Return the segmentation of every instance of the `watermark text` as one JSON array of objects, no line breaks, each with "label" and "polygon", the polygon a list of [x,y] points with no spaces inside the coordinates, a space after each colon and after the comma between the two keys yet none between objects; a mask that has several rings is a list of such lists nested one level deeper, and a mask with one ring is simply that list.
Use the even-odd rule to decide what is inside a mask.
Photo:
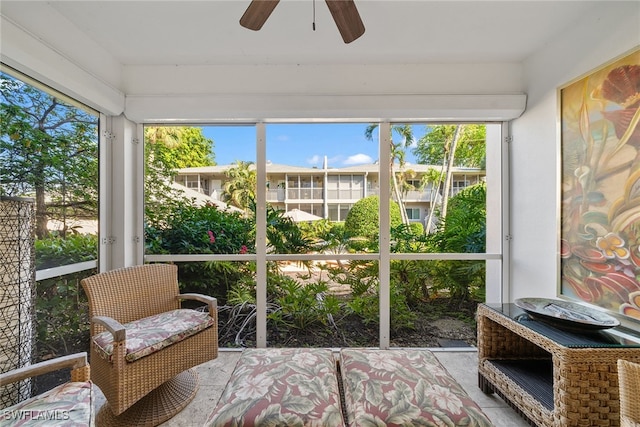
[{"label": "watermark text", "polygon": [[16,421],[20,420],[23,421],[32,420],[55,421],[64,421],[70,419],[69,410],[59,410],[4,410],[0,411],[0,419]]}]

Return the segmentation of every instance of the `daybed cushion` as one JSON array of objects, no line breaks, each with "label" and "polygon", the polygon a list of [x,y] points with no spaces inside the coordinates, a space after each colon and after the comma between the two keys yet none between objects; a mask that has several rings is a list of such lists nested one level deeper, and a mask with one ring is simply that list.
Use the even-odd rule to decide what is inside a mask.
[{"label": "daybed cushion", "polygon": [[430,351],[417,349],[397,350],[357,349],[343,349],[340,353],[340,365],[342,373],[346,411],[350,427],[365,426],[492,426],[491,422],[476,404],[450,375]]},{"label": "daybed cushion", "polygon": [[[123,325],[126,330],[126,353],[125,360],[131,362],[153,353],[172,344],[183,340],[213,325],[216,321],[207,313],[189,309],[177,309],[137,320]],[[97,353],[106,360],[111,361],[113,350],[113,337],[110,332],[106,331],[96,335],[93,339]]]},{"label": "daybed cushion", "polygon": [[25,426],[32,426],[53,427],[57,426],[72,427],[85,427],[94,425],[94,415],[93,411],[94,401],[92,381],[85,382],[67,382],[39,395],[23,401],[1,411],[0,425],[4,427]]},{"label": "daybed cushion", "polygon": [[252,427],[257,426],[300,426],[335,427],[344,426],[337,377],[336,362],[331,351],[327,349],[288,348],[286,349],[245,349],[218,403],[205,424],[211,427],[236,426]]}]

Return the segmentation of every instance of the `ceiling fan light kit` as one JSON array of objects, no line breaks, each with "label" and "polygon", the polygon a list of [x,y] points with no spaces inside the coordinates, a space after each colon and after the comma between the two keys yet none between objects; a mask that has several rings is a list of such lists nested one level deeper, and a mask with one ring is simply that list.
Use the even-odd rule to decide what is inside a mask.
[{"label": "ceiling fan light kit", "polygon": [[[364,34],[365,28],[355,4],[354,0],[325,0],[326,3],[339,31],[344,42],[347,44],[357,39]],[[279,2],[279,0],[252,0],[240,20],[241,26],[256,31],[260,30]]]}]

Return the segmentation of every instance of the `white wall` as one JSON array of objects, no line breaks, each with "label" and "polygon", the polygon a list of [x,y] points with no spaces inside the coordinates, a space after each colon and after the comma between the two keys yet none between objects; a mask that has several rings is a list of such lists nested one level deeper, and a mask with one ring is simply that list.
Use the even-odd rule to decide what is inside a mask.
[{"label": "white wall", "polygon": [[[75,45],[76,49],[65,52],[53,49],[43,41],[43,37],[65,33],[55,24],[57,15],[41,17],[45,23],[37,28],[47,30],[47,34],[34,35],[0,15],[0,60],[5,64],[103,113],[117,116],[124,110],[125,94],[119,90],[119,66],[96,44],[82,43]],[[95,68],[111,75],[111,80],[95,74]],[[70,38],[78,43],[87,39],[75,33]],[[86,67],[84,61],[93,64],[92,70]],[[72,28],[66,31],[76,30]]]},{"label": "white wall", "polygon": [[553,297],[557,295],[558,279],[557,264],[558,202],[558,139],[556,123],[558,119],[556,89],[585,74],[602,64],[640,45],[640,2],[616,2],[599,6],[546,47],[528,59],[524,64],[525,76],[525,91],[528,95],[527,111],[512,123],[511,172],[511,227],[512,235],[511,298],[530,297]]},{"label": "white wall", "polygon": [[288,65],[260,65],[156,66],[124,66],[124,91],[127,95],[125,113],[129,119],[141,122],[157,122],[183,120],[190,122],[231,121],[257,121],[265,119],[357,119],[361,120],[426,119],[446,120],[455,118],[473,120],[488,118],[494,120],[511,119],[520,115],[524,107],[526,98],[522,91],[522,64],[504,63],[493,64],[458,64]]}]

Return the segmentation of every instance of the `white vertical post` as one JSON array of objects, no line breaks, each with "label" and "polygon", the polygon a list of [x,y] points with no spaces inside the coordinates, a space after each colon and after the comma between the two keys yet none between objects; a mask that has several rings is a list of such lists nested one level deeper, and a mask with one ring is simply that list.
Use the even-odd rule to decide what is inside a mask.
[{"label": "white vertical post", "polygon": [[502,223],[502,283],[501,281],[502,288],[501,303],[507,303],[511,302],[511,289],[510,270],[511,260],[510,255],[511,239],[512,241],[510,222],[511,205],[510,200],[510,184],[511,180],[510,163],[510,146],[512,139],[509,126],[509,122],[503,122],[501,129],[502,157],[502,209],[501,213]]},{"label": "white vertical post", "polygon": [[[486,182],[487,186],[486,207],[486,253],[501,253],[504,238],[503,229],[503,194],[499,190],[504,183],[503,169],[504,165],[502,147],[503,142],[501,125],[497,123],[487,123],[486,128]],[[502,272],[502,260],[486,260],[486,281],[485,302],[493,304],[502,303]]]},{"label": "white vertical post", "polygon": [[107,219],[106,230],[101,227],[100,246],[101,250],[109,252],[104,258],[109,261],[106,265],[99,266],[101,271],[137,265],[143,263],[143,200],[144,176],[143,133],[139,126],[120,115],[109,119],[110,127],[103,132],[111,151],[110,164],[106,167],[109,204],[105,206],[106,212],[101,212],[101,219]]},{"label": "white vertical post", "polygon": [[381,122],[379,126],[379,184],[380,188],[379,201],[379,299],[380,333],[380,348],[384,349],[388,349],[390,344],[390,213],[390,189],[391,173],[390,169],[391,153],[390,147],[391,143],[391,128],[389,122]]},{"label": "white vertical post", "polygon": [[135,155],[134,180],[133,185],[135,192],[134,202],[132,206],[133,211],[131,215],[135,218],[131,231],[131,242],[132,246],[131,253],[131,261],[133,265],[140,265],[144,263],[144,218],[145,196],[144,189],[145,171],[144,140],[144,126],[141,124],[136,124],[134,130],[135,134],[131,148]]},{"label": "white vertical post", "polygon": [[329,219],[329,215],[328,198],[329,198],[328,191],[329,191],[328,186],[329,181],[328,178],[328,161],[327,156],[324,156],[323,169],[324,176],[323,179],[323,184],[324,186],[322,194],[323,202],[323,218]]},{"label": "white vertical post", "polygon": [[257,327],[256,332],[256,344],[258,348],[262,348],[266,347],[267,343],[266,311],[267,307],[267,271],[266,248],[266,131],[264,123],[256,123],[256,171],[257,175],[256,202],[256,214],[255,218],[256,224],[256,307],[257,311],[256,320]]},{"label": "white vertical post", "polygon": [[99,271],[103,272],[109,270],[111,265],[111,251],[109,245],[103,244],[111,233],[111,225],[112,187],[111,178],[112,174],[110,168],[112,163],[113,151],[110,137],[112,126],[112,117],[100,113],[100,118],[99,127],[100,131],[99,136],[99,223],[98,235],[99,239],[98,264]]}]

